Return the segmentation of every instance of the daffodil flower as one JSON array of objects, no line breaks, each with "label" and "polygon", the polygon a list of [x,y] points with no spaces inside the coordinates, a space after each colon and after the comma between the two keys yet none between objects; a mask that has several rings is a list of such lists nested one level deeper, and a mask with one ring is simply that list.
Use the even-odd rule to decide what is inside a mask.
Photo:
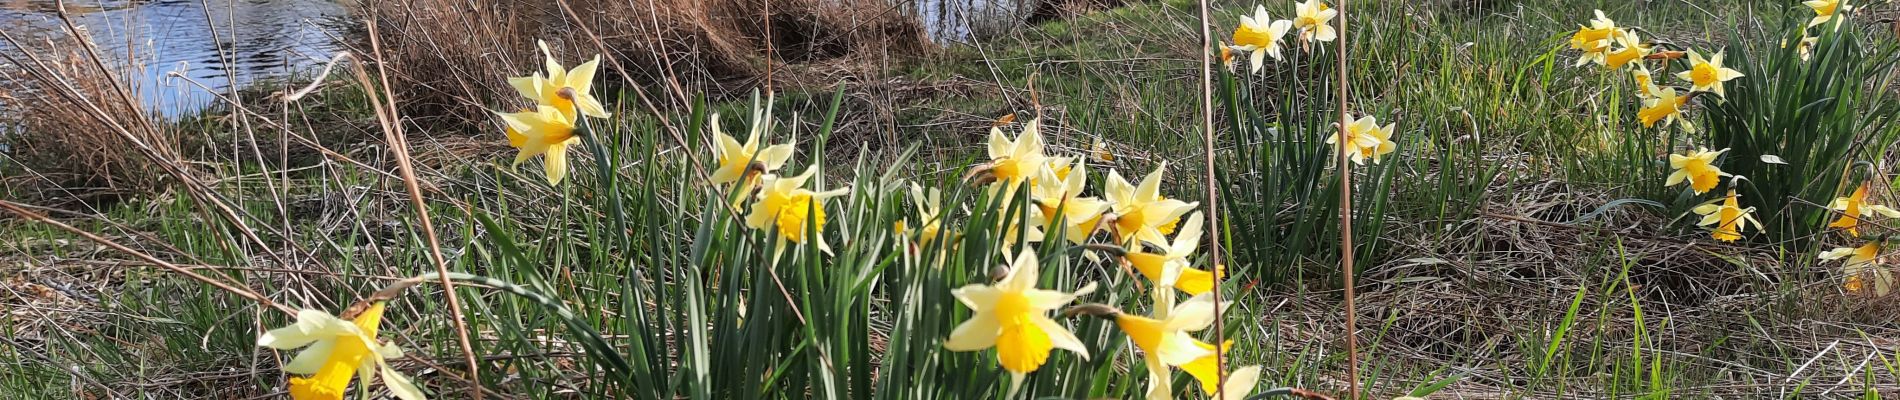
[{"label": "daffodil flower", "polygon": [[1623,68],[1632,64],[1640,65],[1640,62],[1632,62],[1642,59],[1650,54],[1650,45],[1642,43],[1638,35],[1633,32],[1624,32],[1615,38],[1615,42],[1622,47],[1607,54],[1603,65],[1608,69],[1614,70]]},{"label": "daffodil flower", "polygon": [[1014,140],[1008,139],[999,127],[993,127],[987,147],[991,162],[986,166],[990,174],[995,177],[996,182],[1003,184],[1003,190],[1013,189],[1017,185],[1033,177],[1040,167],[1047,162],[1048,157],[1044,152],[1044,142],[1039,131],[1039,119],[1033,119],[1026,123],[1023,129]]},{"label": "daffodil flower", "polygon": [[1328,42],[1336,39],[1336,30],[1328,24],[1337,14],[1337,10],[1332,9],[1320,0],[1309,0],[1296,4],[1296,18],[1291,22],[1299,31],[1299,36],[1302,42]]},{"label": "daffodil flower", "polygon": [[[913,181],[909,189],[911,199],[917,210],[917,216],[921,221],[916,238],[917,246],[926,246],[941,234],[942,221],[941,214],[941,191],[936,188],[931,188],[927,191]],[[905,221],[899,221],[900,225]]]},{"label": "daffodil flower", "polygon": [[583,114],[595,118],[607,118],[610,114],[606,112],[601,102],[590,93],[594,74],[600,61],[600,56],[596,55],[592,60],[577,66],[571,70],[564,69],[555,59],[544,40],[536,42],[545,57],[546,76],[540,73],[530,76],[509,78],[508,82],[522,96],[534,101],[540,105],[551,106],[572,118]]},{"label": "daffodil flower", "polygon": [[711,129],[717,136],[717,145],[713,148],[718,164],[717,170],[710,176],[710,181],[715,184],[723,184],[739,181],[755,174],[763,174],[772,173],[782,167],[796,151],[790,143],[777,144],[761,149],[760,137],[763,131],[767,130],[763,115],[755,106],[752,123],[747,140],[742,143],[721,128],[719,114],[712,115]]},{"label": "daffodil flower", "polygon": [[[1218,394],[1217,400],[1243,400],[1249,398],[1258,384],[1262,367],[1255,365],[1240,368],[1227,375],[1225,382]],[[1217,392],[1208,392],[1209,397],[1213,399]],[[1204,392],[1207,387],[1204,380]]]},{"label": "daffodil flower", "polygon": [[1217,307],[1224,308],[1229,302],[1217,305],[1209,294],[1197,295],[1182,303],[1175,305],[1173,292],[1168,290],[1155,290],[1150,293],[1154,297],[1156,314],[1153,318],[1121,313],[1115,316],[1116,323],[1132,342],[1143,351],[1144,362],[1147,367],[1150,383],[1146,398],[1151,400],[1172,399],[1172,373],[1169,368],[1188,364],[1214,353],[1211,349],[1203,347],[1188,333],[1206,329],[1214,322]]},{"label": "daffodil flower", "polygon": [[1672,186],[1688,182],[1695,193],[1699,195],[1707,192],[1716,187],[1721,177],[1732,176],[1714,165],[1714,160],[1730,149],[1724,149],[1717,151],[1709,151],[1705,147],[1679,154],[1669,154],[1669,164],[1674,171],[1668,176],[1665,186]]},{"label": "daffodil flower", "polygon": [[[1348,143],[1351,147],[1347,148],[1346,155],[1354,163],[1363,165],[1367,158],[1373,159],[1375,163],[1384,155],[1394,151],[1395,145],[1388,140],[1395,128],[1395,124],[1388,124],[1382,127],[1377,124],[1376,118],[1368,115],[1351,122],[1347,125]],[[1339,144],[1339,134],[1336,132],[1327,139],[1326,143],[1335,145],[1335,149]]]},{"label": "daffodil flower", "polygon": [[[746,220],[748,227],[762,230],[777,229],[778,239],[774,252],[775,260],[786,248],[786,242],[802,244],[815,241],[820,250],[828,254],[830,250],[822,235],[826,220],[823,204],[824,199],[841,196],[849,193],[849,189],[844,188],[821,192],[816,192],[805,188],[807,181],[818,172],[818,168],[813,166],[800,175],[788,178],[768,174],[762,179],[761,188]],[[806,223],[812,224],[811,230],[818,233],[816,238],[807,237]]]},{"label": "daffodil flower", "polygon": [[1221,270],[1213,272],[1191,268],[1192,262],[1188,259],[1197,250],[1202,234],[1203,216],[1199,211],[1189,216],[1169,245],[1163,246],[1163,251],[1159,253],[1152,253],[1142,250],[1142,246],[1136,246],[1128,252],[1124,256],[1136,270],[1159,286],[1170,286],[1192,295],[1199,295],[1208,292],[1214,288],[1217,273],[1225,274]]},{"label": "daffodil flower", "polygon": [[1842,265],[1842,272],[1847,278],[1843,288],[1850,292],[1859,292],[1866,289],[1862,275],[1870,273],[1873,277],[1874,292],[1878,296],[1884,296],[1892,292],[1895,281],[1895,277],[1889,269],[1877,267],[1876,263],[1882,250],[1879,242],[1870,242],[1856,248],[1837,248],[1824,252],[1819,256],[1823,260],[1837,260],[1845,258]]},{"label": "daffodil flower", "polygon": [[[1096,229],[1101,215],[1108,207],[1107,203],[1097,198],[1080,196],[1086,185],[1087,176],[1086,165],[1076,165],[1073,170],[1067,173],[1064,180],[1054,168],[1046,166],[1039,171],[1036,181],[1030,188],[1031,200],[1039,209],[1034,222],[1042,226],[1045,235],[1052,234],[1060,235],[1075,244],[1083,244]],[[1062,226],[1056,226],[1059,212]]]},{"label": "daffodil flower", "polygon": [[1829,209],[1841,212],[1842,215],[1828,226],[1834,228],[1844,228],[1851,235],[1859,237],[1858,228],[1861,218],[1874,216],[1878,214],[1887,218],[1900,218],[1900,212],[1883,205],[1873,204],[1867,204],[1869,185],[1863,182],[1850,196],[1836,198],[1829,204]]},{"label": "daffodil flower", "polygon": [[567,153],[569,146],[579,143],[580,139],[575,133],[575,120],[552,106],[540,105],[533,110],[516,113],[497,113],[505,125],[505,132],[511,146],[520,149],[512,165],[517,165],[534,156],[545,155],[544,167],[549,185],[558,185],[564,178],[567,173]]},{"label": "daffodil flower", "polygon": [[1691,210],[1704,217],[1697,224],[1703,226],[1716,225],[1710,236],[1716,240],[1732,242],[1741,238],[1741,234],[1746,231],[1751,224],[1759,228],[1763,225],[1752,216],[1754,208],[1741,208],[1738,201],[1739,197],[1735,189],[1730,189],[1725,199],[1721,200],[1720,205],[1713,203],[1700,205]]},{"label": "daffodil flower", "polygon": [[1292,28],[1293,22],[1286,20],[1273,21],[1263,6],[1257,5],[1253,16],[1242,15],[1240,24],[1233,33],[1234,49],[1250,52],[1251,73],[1261,73],[1265,56],[1271,56],[1276,60],[1282,60],[1282,45],[1281,38]]},{"label": "daffodil flower", "polygon": [[1655,84],[1651,71],[1644,64],[1640,63],[1634,63],[1631,72],[1633,78],[1638,87],[1638,92],[1639,98],[1646,99],[1657,97],[1658,88]]},{"label": "daffodil flower", "polygon": [[1026,249],[1012,261],[1005,277],[993,285],[971,284],[952,291],[952,295],[973,311],[974,315],[954,328],[944,345],[950,351],[978,351],[995,347],[999,363],[1014,377],[1006,397],[1013,398],[1020,388],[1027,374],[1035,371],[1045,364],[1053,350],[1058,348],[1074,352],[1085,360],[1090,356],[1082,342],[1069,331],[1048,317],[1049,313],[1096,289],[1095,283],[1090,283],[1073,293],[1037,289],[1040,263],[1033,251]]},{"label": "daffodil flower", "polygon": [[1182,370],[1195,378],[1201,388],[1210,398],[1224,400],[1242,400],[1252,393],[1258,382],[1260,367],[1256,365],[1239,368],[1226,376],[1224,386],[1219,386],[1219,358],[1223,357],[1232,348],[1233,340],[1227,340],[1217,349],[1211,344],[1196,340],[1195,345],[1211,353],[1181,366]]},{"label": "daffodil flower", "polygon": [[[1839,11],[1843,10],[1843,0],[1809,0],[1802,3],[1812,9],[1816,14],[1810,21],[1807,26],[1811,27],[1820,25],[1826,23],[1835,19]],[[1839,27],[1838,23],[1835,28],[1837,31]]]},{"label": "daffodil flower", "polygon": [[1723,54],[1719,52],[1706,59],[1694,50],[1689,50],[1691,69],[1677,74],[1678,78],[1692,83],[1694,91],[1711,91],[1720,96],[1724,95],[1723,83],[1743,76],[1744,75],[1733,69],[1723,67]]},{"label": "daffodil flower", "polygon": [[1654,97],[1645,99],[1642,107],[1638,113],[1638,118],[1646,128],[1653,127],[1660,121],[1665,127],[1673,123],[1680,125],[1685,131],[1693,131],[1693,127],[1690,122],[1680,116],[1689,98],[1685,96],[1679,96],[1674,88],[1668,87],[1657,87],[1653,89]]},{"label": "daffodil flower", "polygon": [[1590,21],[1588,26],[1580,25],[1578,31],[1570,38],[1570,45],[1572,49],[1582,50],[1583,54],[1574,65],[1579,66],[1592,62],[1603,63],[1614,38],[1622,33],[1613,20],[1609,19],[1601,10],[1595,10],[1595,18]]},{"label": "daffodil flower", "polygon": [[1115,234],[1118,243],[1126,244],[1133,240],[1165,247],[1168,243],[1165,235],[1172,231],[1179,219],[1197,206],[1198,202],[1184,202],[1177,199],[1168,199],[1160,195],[1159,188],[1166,166],[1165,161],[1142,180],[1139,186],[1132,185],[1115,171],[1110,171],[1105,188],[1105,195],[1110,203],[1114,223],[1110,226]]},{"label": "daffodil flower", "polygon": [[1234,46],[1227,45],[1223,42],[1219,48],[1220,52],[1220,61],[1223,67],[1227,69],[1230,73],[1235,71],[1235,67]]},{"label": "daffodil flower", "polygon": [[292,325],[267,331],[258,340],[257,345],[282,350],[305,348],[281,368],[286,372],[303,376],[290,378],[289,393],[294,400],[341,400],[352,378],[361,379],[365,392],[376,371],[390,392],[396,397],[405,400],[424,400],[425,396],[411,380],[390,367],[386,359],[403,357],[403,350],[395,345],[378,342],[376,335],[384,310],[384,303],[376,302],[352,321],[346,321],[322,311],[305,309],[298,312]]}]

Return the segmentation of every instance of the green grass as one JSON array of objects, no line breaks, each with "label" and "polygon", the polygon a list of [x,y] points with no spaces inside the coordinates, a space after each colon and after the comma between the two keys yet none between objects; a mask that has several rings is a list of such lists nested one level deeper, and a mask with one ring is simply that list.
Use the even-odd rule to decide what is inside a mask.
[{"label": "green grass", "polygon": [[[654,118],[629,109],[595,125],[605,153],[576,160],[568,183],[550,189],[534,164],[510,170],[501,151],[443,157],[423,170],[437,187],[429,205],[453,271],[465,272],[459,292],[489,389],[525,398],[999,398],[1008,381],[991,352],[950,353],[940,343],[970,312],[949,295],[1025,247],[1036,246],[1045,261],[1043,287],[1068,290],[1096,281],[1103,289],[1084,299],[1147,315],[1150,305],[1134,287],[1151,283],[1086,259],[1068,243],[998,243],[994,222],[1024,207],[955,182],[981,155],[987,129],[1001,115],[1042,116],[1054,153],[1086,157],[1091,142],[1107,143],[1115,159],[1090,161],[1092,195],[1110,168],[1135,179],[1163,160],[1171,169],[1164,194],[1201,201],[1197,12],[1189,2],[1163,1],[1089,14],[946,50],[891,72],[923,89],[867,85],[792,91],[775,96],[772,142],[795,140],[798,153],[786,173],[822,165],[821,187],[852,187],[852,195],[828,201],[830,256],[804,245],[774,258],[775,233],[752,230],[724,206],[730,189],[701,184],[690,159],[712,162],[708,150],[678,147]],[[1399,152],[1355,177],[1360,250],[1362,382],[1373,399],[1407,394],[1522,398],[1819,397],[1878,394],[1899,382],[1889,338],[1897,332],[1888,301],[1841,295],[1833,264],[1815,265],[1810,246],[1716,247],[1665,209],[1618,206],[1615,200],[1666,195],[1660,156],[1673,145],[1633,121],[1636,107],[1620,75],[1571,66],[1566,34],[1598,7],[1651,36],[1698,48],[1764,38],[1794,9],[1772,2],[1527,2],[1490,8],[1433,7],[1383,0],[1352,8],[1352,109],[1398,125]],[[1274,66],[1266,76],[1222,76],[1217,85],[1224,243],[1231,257],[1225,295],[1239,298],[1224,320],[1233,364],[1265,366],[1263,387],[1301,387],[1344,396],[1334,180],[1321,143],[1333,120],[1330,51]],[[48,300],[18,291],[0,299],[15,307],[0,333],[0,392],[25,397],[247,397],[281,395],[280,355],[253,346],[258,331],[288,322],[266,308],[144,266],[97,267],[74,260],[126,260],[50,227],[6,219],[0,226],[3,278],[45,286],[100,282],[95,300]],[[188,196],[173,194],[124,201],[74,223],[182,264],[222,266],[208,270],[291,305],[336,311],[398,278],[435,271],[399,182],[352,164],[311,160],[287,182],[265,182],[275,168],[247,161],[214,165],[221,195],[239,206],[241,227]],[[1140,357],[1111,322],[1062,318],[1092,352],[1088,361],[1059,350],[1025,387],[1036,398],[1136,398],[1147,385]],[[462,398],[461,357],[441,289],[429,282],[392,302],[383,337],[411,350],[397,365],[440,398]],[[962,236],[911,251],[886,227],[913,214],[906,183],[943,188]],[[729,132],[744,132],[751,103],[716,101],[671,117],[688,143],[707,143],[704,127],[716,112]],[[352,89],[290,120],[295,131],[317,133],[366,116],[360,92]],[[1833,110],[1884,124],[1894,110],[1862,99]],[[1219,0],[1216,18],[1224,33],[1251,4]],[[237,140],[216,120],[195,120],[218,144]],[[1892,63],[1866,62],[1857,76],[1892,77]],[[1848,95],[1874,90],[1824,79],[1818,83]],[[1500,214],[1566,224],[1562,227],[1499,220]],[[1863,39],[1891,49],[1892,34],[1875,31]],[[380,160],[385,149],[352,153],[353,158]],[[1284,19],[1292,6],[1275,3],[1268,10]]]}]

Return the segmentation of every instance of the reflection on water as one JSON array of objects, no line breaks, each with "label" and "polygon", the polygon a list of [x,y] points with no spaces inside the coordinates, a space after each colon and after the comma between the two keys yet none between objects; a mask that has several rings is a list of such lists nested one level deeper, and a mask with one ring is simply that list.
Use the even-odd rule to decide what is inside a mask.
[{"label": "reflection on water", "polygon": [[[339,31],[348,25],[348,0],[123,0],[93,1],[66,1],[66,10],[98,46],[103,57],[136,70],[134,83],[146,104],[159,115],[177,118],[212,104],[216,99],[202,88],[184,80],[166,77],[173,70],[220,93],[234,83],[239,87],[263,79],[313,69],[338,50]],[[0,24],[11,35],[36,47],[65,35],[54,0],[0,0]],[[1,40],[0,51],[18,51]]]},{"label": "reflection on water", "polygon": [[940,43],[966,42],[975,39],[1002,34],[1021,25],[1043,0],[914,0],[915,14],[924,25],[927,32],[932,39]]}]

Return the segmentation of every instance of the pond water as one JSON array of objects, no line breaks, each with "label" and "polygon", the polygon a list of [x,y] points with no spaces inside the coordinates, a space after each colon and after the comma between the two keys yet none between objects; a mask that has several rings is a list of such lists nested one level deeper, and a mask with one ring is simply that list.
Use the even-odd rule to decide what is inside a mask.
[{"label": "pond water", "polygon": [[[108,62],[135,70],[132,84],[155,115],[178,118],[215,103],[217,98],[196,84],[167,76],[174,71],[220,93],[235,84],[239,87],[264,79],[317,69],[339,48],[340,32],[349,26],[351,0],[116,0],[100,1],[74,0],[64,3],[69,16],[88,33]],[[42,48],[48,40],[66,36],[66,31],[58,16],[58,2],[51,0],[0,0],[0,26],[31,48]],[[17,51],[11,45],[0,39],[0,51]]]}]

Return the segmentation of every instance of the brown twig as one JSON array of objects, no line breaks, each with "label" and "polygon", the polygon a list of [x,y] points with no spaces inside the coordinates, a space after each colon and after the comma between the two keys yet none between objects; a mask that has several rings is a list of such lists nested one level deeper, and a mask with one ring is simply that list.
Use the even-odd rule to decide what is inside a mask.
[{"label": "brown twig", "polygon": [[[1210,263],[1214,268],[1212,298],[1215,305],[1213,323],[1215,350],[1216,381],[1214,398],[1222,398],[1224,394],[1226,373],[1224,354],[1225,335],[1221,315],[1222,311],[1220,283],[1222,266],[1219,217],[1217,204],[1218,190],[1214,174],[1215,168],[1215,151],[1214,140],[1212,79],[1214,39],[1212,35],[1210,10],[1207,0],[1199,0],[1199,6],[1202,43],[1201,66],[1202,112],[1205,175],[1207,230]],[[1163,287],[1156,290],[1171,290]]]},{"label": "brown twig", "polygon": [[1338,172],[1340,177],[1341,261],[1343,275],[1346,328],[1345,326],[1349,399],[1355,400],[1359,398],[1357,343],[1354,271],[1355,252],[1352,240],[1353,236],[1351,169],[1347,153],[1350,140],[1349,131],[1347,57],[1347,23],[1346,0],[1338,0],[1337,15],[1339,22],[1336,37],[1339,120],[1338,124],[1337,157]]},{"label": "brown twig", "polygon": [[416,210],[421,228],[429,246],[431,259],[435,266],[449,307],[451,321],[456,330],[460,346],[467,360],[467,378],[472,386],[468,389],[472,399],[479,400],[483,398],[480,381],[478,363],[456,293],[454,283],[450,280],[447,267],[425,203],[407,150],[408,145],[397,116],[396,101],[387,79],[389,75],[382,60],[380,41],[375,17],[365,19],[372,52],[381,76],[382,98],[389,101],[385,106],[375,94],[375,87],[361,63],[351,63],[357,78],[364,87],[376,116],[397,161],[404,185]]}]

